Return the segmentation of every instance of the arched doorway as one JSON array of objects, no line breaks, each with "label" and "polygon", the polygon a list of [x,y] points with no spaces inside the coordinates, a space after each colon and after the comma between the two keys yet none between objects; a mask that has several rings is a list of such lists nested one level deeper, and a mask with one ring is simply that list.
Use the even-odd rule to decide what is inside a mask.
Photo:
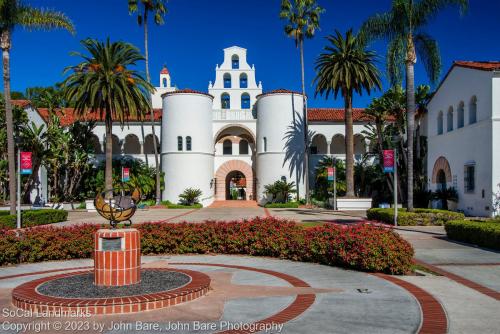
[{"label": "arched doorway", "polygon": [[447,189],[447,184],[452,182],[452,175],[450,166],[448,161],[445,157],[441,156],[436,161],[433,168],[432,177],[432,183],[436,184],[437,189]]},{"label": "arched doorway", "polygon": [[[234,191],[238,192],[235,197],[244,200],[254,200],[254,188],[255,184],[253,171],[250,165],[240,160],[230,160],[221,165],[216,172],[215,179],[216,177],[215,198],[218,201],[232,199],[231,195],[235,194]],[[231,194],[232,190],[234,194]]]},{"label": "arched doorway", "polygon": [[225,197],[226,200],[247,200],[247,184],[245,176],[242,172],[238,171],[233,171],[228,173],[226,177],[225,184],[225,190],[226,188]]}]

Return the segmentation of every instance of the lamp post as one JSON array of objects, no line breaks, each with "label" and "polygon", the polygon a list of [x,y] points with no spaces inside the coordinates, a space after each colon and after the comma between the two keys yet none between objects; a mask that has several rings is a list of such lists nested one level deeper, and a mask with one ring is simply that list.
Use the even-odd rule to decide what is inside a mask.
[{"label": "lamp post", "polygon": [[22,141],[20,136],[15,136],[15,142],[17,150],[17,203],[16,212],[17,210],[16,221],[16,228],[19,229],[21,228],[21,174],[21,164],[20,153],[21,149],[20,146]]},{"label": "lamp post", "polygon": [[392,140],[394,145],[394,174],[393,172],[394,179],[393,183],[394,191],[393,189],[394,197],[394,226],[397,227],[398,225],[397,221],[398,217],[398,184],[397,163],[397,145],[401,140],[400,135],[396,135],[391,138],[393,139]]}]

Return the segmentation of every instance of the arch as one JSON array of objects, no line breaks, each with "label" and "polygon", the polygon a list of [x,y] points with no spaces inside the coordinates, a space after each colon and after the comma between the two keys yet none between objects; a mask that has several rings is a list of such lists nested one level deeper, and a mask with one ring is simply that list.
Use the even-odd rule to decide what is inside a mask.
[{"label": "arch", "polygon": [[134,134],[128,134],[125,138],[123,148],[123,150],[125,154],[141,154],[141,146],[139,140],[139,138]]},{"label": "arch", "polygon": [[179,151],[183,151],[183,137],[181,136],[177,136],[177,150]]},{"label": "arch", "polygon": [[232,155],[232,141],[228,139],[225,139],[223,143],[223,155]]},{"label": "arch", "polygon": [[221,165],[217,170],[215,176],[216,181],[215,194],[215,200],[226,200],[226,180],[228,176],[231,172],[240,172],[244,175],[246,183],[246,199],[255,200],[253,195],[255,192],[255,186],[254,173],[252,167],[243,161],[239,160],[230,160]]},{"label": "arch", "polygon": [[440,171],[444,172],[446,182],[452,182],[452,175],[450,166],[448,161],[445,157],[441,156],[435,161],[435,163],[433,168],[432,177],[432,183],[437,184],[439,179],[438,178]]},{"label": "arch", "polygon": [[241,73],[239,78],[240,82],[240,88],[248,88],[248,77],[246,73]]},{"label": "arch", "polygon": [[439,111],[437,119],[437,135],[439,135],[443,134],[443,111]]},{"label": "arch", "polygon": [[469,105],[469,124],[473,124],[477,122],[477,98],[474,94],[474,96],[472,96]]},{"label": "arch", "polygon": [[232,69],[239,69],[239,56],[235,54],[231,57],[231,61]]},{"label": "arch", "polygon": [[227,93],[223,93],[221,96],[221,108],[224,109],[230,109],[230,95]]},{"label": "arch", "polygon": [[457,129],[460,128],[464,127],[464,103],[465,102],[461,101],[458,106],[457,109]]},{"label": "arch", "polygon": [[186,139],[186,151],[192,151],[192,138],[191,136],[187,136]]},{"label": "arch", "polygon": [[249,144],[247,140],[243,139],[239,141],[239,155],[248,155],[249,153]]},{"label": "arch", "polygon": [[453,112],[453,108],[454,107],[450,106],[447,113],[447,132],[449,132],[453,131],[454,126],[453,122],[454,120]]},{"label": "arch", "polygon": [[330,153],[333,154],[345,154],[345,138],[342,134],[337,134],[333,136],[330,146]]},{"label": "arch", "polygon": [[241,109],[250,109],[250,95],[247,93],[243,93],[241,96]]},{"label": "arch", "polygon": [[102,146],[97,135],[93,134],[91,137],[91,142],[94,154],[102,154],[104,153],[102,147]]},{"label": "arch", "polygon": [[252,131],[251,129],[244,125],[231,123],[220,128],[214,136],[214,145],[218,142],[224,137],[228,135],[226,132],[231,132],[230,130],[233,128],[239,132],[238,136],[248,140],[249,143],[255,143],[255,136]]},{"label": "arch", "polygon": [[113,134],[112,137],[112,154],[121,154],[122,152],[121,147],[121,143],[119,139],[116,135]]},{"label": "arch", "polygon": [[[153,136],[154,135],[150,134],[145,137],[144,146],[144,153],[147,154],[154,154],[154,147]],[[160,147],[158,137],[155,135],[157,150],[160,151]]]},{"label": "arch", "polygon": [[167,87],[168,83],[167,78],[163,78],[162,81],[162,87]]},{"label": "arch", "polygon": [[327,154],[327,142],[325,136],[321,134],[316,134],[313,138],[311,144],[311,154]]},{"label": "arch", "polygon": [[365,141],[364,136],[360,134],[356,134],[353,138],[354,148],[354,155],[362,155],[366,153],[366,145]]},{"label": "arch", "polygon": [[224,88],[230,88],[232,87],[231,74],[229,73],[225,73],[223,76],[223,84]]}]

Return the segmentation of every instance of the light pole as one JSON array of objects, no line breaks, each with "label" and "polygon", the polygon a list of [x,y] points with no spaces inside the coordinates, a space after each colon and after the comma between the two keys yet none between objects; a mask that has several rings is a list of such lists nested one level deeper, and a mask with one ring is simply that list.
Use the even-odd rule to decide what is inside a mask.
[{"label": "light pole", "polygon": [[394,135],[392,139],[394,146],[394,174],[393,172],[394,179],[393,183],[394,191],[393,189],[394,197],[394,226],[397,227],[398,225],[397,221],[398,217],[398,183],[397,162],[397,145],[401,140],[401,139],[398,135]]},{"label": "light pole", "polygon": [[20,147],[21,143],[21,139],[19,135],[15,137],[15,142],[17,150],[17,207],[16,224],[16,228],[19,229],[21,228],[21,188],[21,164],[20,153],[21,149]]}]

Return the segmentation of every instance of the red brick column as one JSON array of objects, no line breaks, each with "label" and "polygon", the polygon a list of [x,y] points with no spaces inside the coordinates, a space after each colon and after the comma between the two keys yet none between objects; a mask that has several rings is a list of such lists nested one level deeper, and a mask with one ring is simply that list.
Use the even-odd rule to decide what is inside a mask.
[{"label": "red brick column", "polygon": [[121,286],[134,284],[140,282],[141,251],[140,246],[140,232],[134,228],[113,230],[107,229],[100,229],[95,234],[94,271],[94,284],[101,286]]}]

